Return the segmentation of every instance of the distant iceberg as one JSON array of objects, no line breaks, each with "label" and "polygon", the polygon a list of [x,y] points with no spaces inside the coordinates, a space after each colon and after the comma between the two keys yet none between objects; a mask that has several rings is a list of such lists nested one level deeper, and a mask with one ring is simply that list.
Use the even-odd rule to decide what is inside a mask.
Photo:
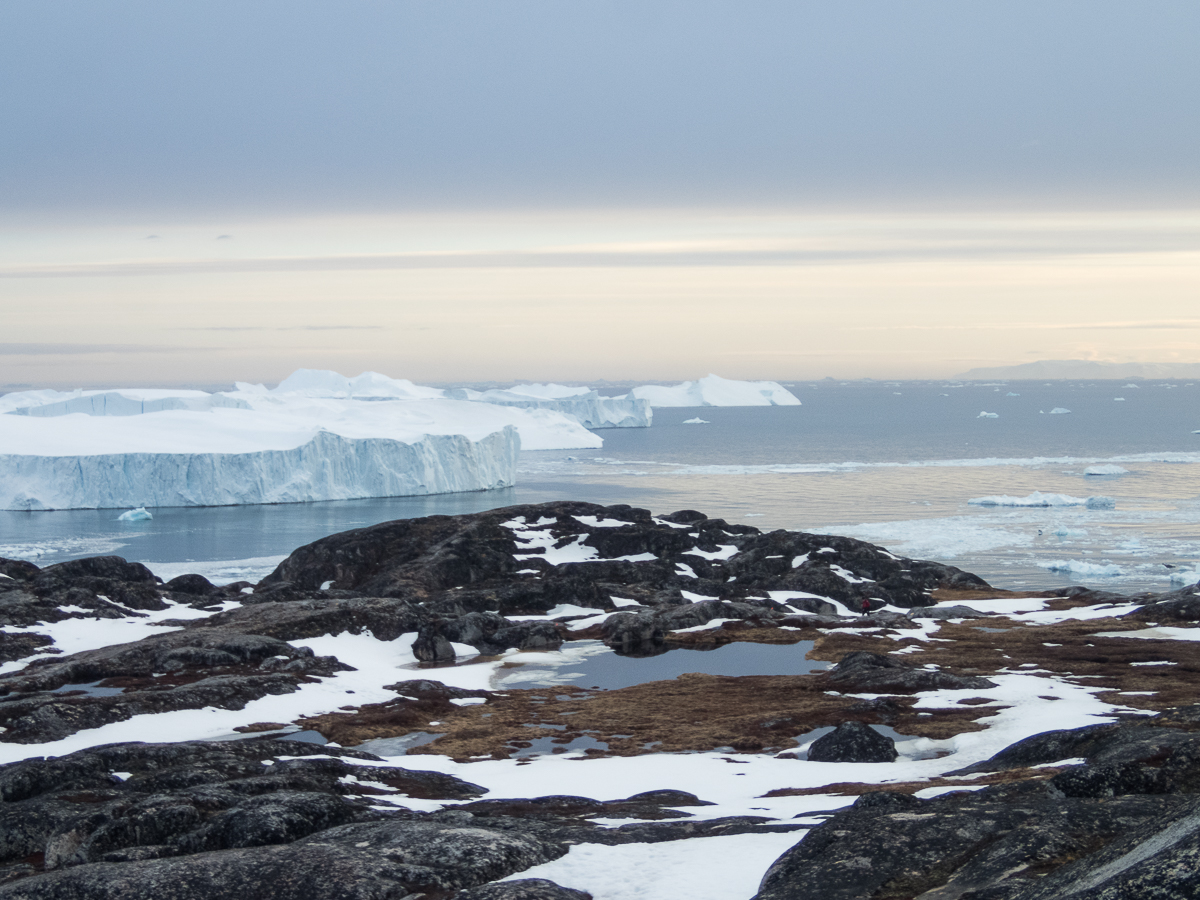
[{"label": "distant iceberg", "polygon": [[704,378],[672,386],[647,385],[635,388],[629,393],[633,397],[648,401],[651,407],[682,407],[791,406],[801,405],[801,401],[779,383],[768,381],[739,381],[726,379],[711,374]]},{"label": "distant iceberg", "polygon": [[1068,414],[1071,413],[1071,410],[1061,407],[1056,407],[1051,410],[1049,414],[1054,415]]},{"label": "distant iceberg", "polygon": [[682,424],[690,425],[703,424],[710,424],[710,422],[699,417],[696,417],[683,421]]},{"label": "distant iceberg", "polygon": [[999,414],[986,411],[981,411],[976,418],[999,418]]},{"label": "distant iceberg", "polygon": [[1112,497],[1098,496],[1081,498],[1063,494],[1045,493],[1036,491],[1024,497],[1017,497],[1006,495],[995,495],[969,499],[968,505],[987,507],[1021,507],[1026,508],[1049,507],[1085,507],[1091,509],[1115,509],[1115,501]]},{"label": "distant iceberg", "polygon": [[463,389],[452,389],[447,393],[454,398],[527,409],[542,409],[560,413],[577,421],[586,428],[647,427],[651,425],[653,413],[648,401],[632,397],[603,397],[590,388],[573,388],[560,385],[518,385],[504,390],[474,391]]},{"label": "distant iceberg", "polygon": [[1097,465],[1089,466],[1084,470],[1084,474],[1088,476],[1116,476],[1128,474],[1128,470],[1118,465],[1109,464],[1105,465]]}]

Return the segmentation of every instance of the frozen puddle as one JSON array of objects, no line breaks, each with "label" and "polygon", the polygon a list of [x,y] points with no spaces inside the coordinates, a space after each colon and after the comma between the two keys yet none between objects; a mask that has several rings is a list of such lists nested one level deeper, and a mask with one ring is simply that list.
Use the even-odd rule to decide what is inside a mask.
[{"label": "frozen puddle", "polygon": [[[812,640],[783,645],[734,642],[709,650],[678,648],[657,655],[644,657],[619,655],[598,641],[574,641],[562,645],[561,662],[544,653],[538,654],[537,661],[496,672],[496,686],[504,688],[513,688],[568,684],[591,688],[617,689],[655,681],[670,680],[687,673],[727,676],[773,675],[800,675],[825,668],[826,663],[807,659],[806,654],[815,646]],[[511,664],[520,661],[520,654],[506,660]]]}]

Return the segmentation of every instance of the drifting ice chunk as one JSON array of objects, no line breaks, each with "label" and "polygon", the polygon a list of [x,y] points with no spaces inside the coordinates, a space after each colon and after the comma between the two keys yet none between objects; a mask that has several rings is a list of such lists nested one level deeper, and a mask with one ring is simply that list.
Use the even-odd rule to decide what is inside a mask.
[{"label": "drifting ice chunk", "polygon": [[999,418],[999,414],[989,412],[985,411],[981,411],[977,417],[978,418]]},{"label": "drifting ice chunk", "polygon": [[988,507],[1086,507],[1092,509],[1115,509],[1115,501],[1112,497],[1099,496],[1081,498],[1068,495],[1045,493],[1036,491],[1024,497],[1017,497],[1005,495],[997,495],[968,499],[968,505]]},{"label": "drifting ice chunk", "polygon": [[1084,474],[1088,476],[1113,476],[1127,474],[1129,470],[1117,465],[1097,465],[1095,466],[1090,466],[1086,468]]},{"label": "drifting ice chunk", "polygon": [[131,522],[150,520],[153,519],[152,514],[144,507],[140,507],[126,511],[118,516],[118,521]]},{"label": "drifting ice chunk", "polygon": [[649,401],[650,407],[749,406],[780,406],[801,405],[801,401],[789,391],[776,382],[765,381],[753,382],[730,380],[711,374],[705,378],[672,386],[647,385],[635,388],[631,391],[630,396]]},{"label": "drifting ice chunk", "polygon": [[1065,408],[1060,407],[1056,407],[1051,410],[1049,414],[1053,415],[1068,414],[1072,411]]},{"label": "drifting ice chunk", "polygon": [[699,417],[695,417],[684,421],[682,424],[694,425],[695,424],[710,424],[710,422]]}]

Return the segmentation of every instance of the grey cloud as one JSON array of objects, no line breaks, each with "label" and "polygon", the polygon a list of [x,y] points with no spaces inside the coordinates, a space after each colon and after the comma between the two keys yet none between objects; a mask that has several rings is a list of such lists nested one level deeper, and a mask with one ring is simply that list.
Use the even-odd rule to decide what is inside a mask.
[{"label": "grey cloud", "polygon": [[1012,202],[1194,203],[1200,199],[1200,173],[1195,164],[1200,118],[1193,94],[1200,77],[1200,4],[1187,0],[1135,4],[1120,0],[1016,0],[995,4],[940,0],[862,0],[856,3],[613,0],[603,3],[374,0],[336,5],[310,0],[177,4],[132,0],[115,5],[63,0],[44,4],[7,4],[0,44],[0,111],[7,136],[0,154],[0,189],[9,210],[84,208],[396,209],[505,206],[717,204],[972,204],[984,198]]}]

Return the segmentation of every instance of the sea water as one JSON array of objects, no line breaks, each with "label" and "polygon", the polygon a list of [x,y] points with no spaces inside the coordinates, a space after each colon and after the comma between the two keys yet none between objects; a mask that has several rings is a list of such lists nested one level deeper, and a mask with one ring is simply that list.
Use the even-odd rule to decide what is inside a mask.
[{"label": "sea water", "polygon": [[[523,452],[517,486],[501,491],[427,497],[245,507],[155,509],[153,520],[118,522],[116,510],[0,512],[0,555],[46,564],[82,556],[113,553],[146,563],[163,577],[196,570],[217,580],[257,580],[295,547],[335,532],[397,518],[474,512],[508,505],[562,499],[636,505],[661,513],[688,508],[759,527],[838,533],[869,540],[908,556],[941,560],[979,574],[998,587],[1028,589],[1084,584],[1121,591],[1170,589],[1200,578],[1200,386],[1182,381],[1004,382],[826,382],[790,383],[801,407],[659,408],[650,429],[603,429],[604,450]],[[1077,499],[1081,505],[1038,507],[977,506],[968,501],[984,497],[1026,498],[1035,492]],[[1086,470],[1106,466],[1124,473],[1090,476]],[[1086,498],[1112,498],[1097,504],[1082,505]]]}]

